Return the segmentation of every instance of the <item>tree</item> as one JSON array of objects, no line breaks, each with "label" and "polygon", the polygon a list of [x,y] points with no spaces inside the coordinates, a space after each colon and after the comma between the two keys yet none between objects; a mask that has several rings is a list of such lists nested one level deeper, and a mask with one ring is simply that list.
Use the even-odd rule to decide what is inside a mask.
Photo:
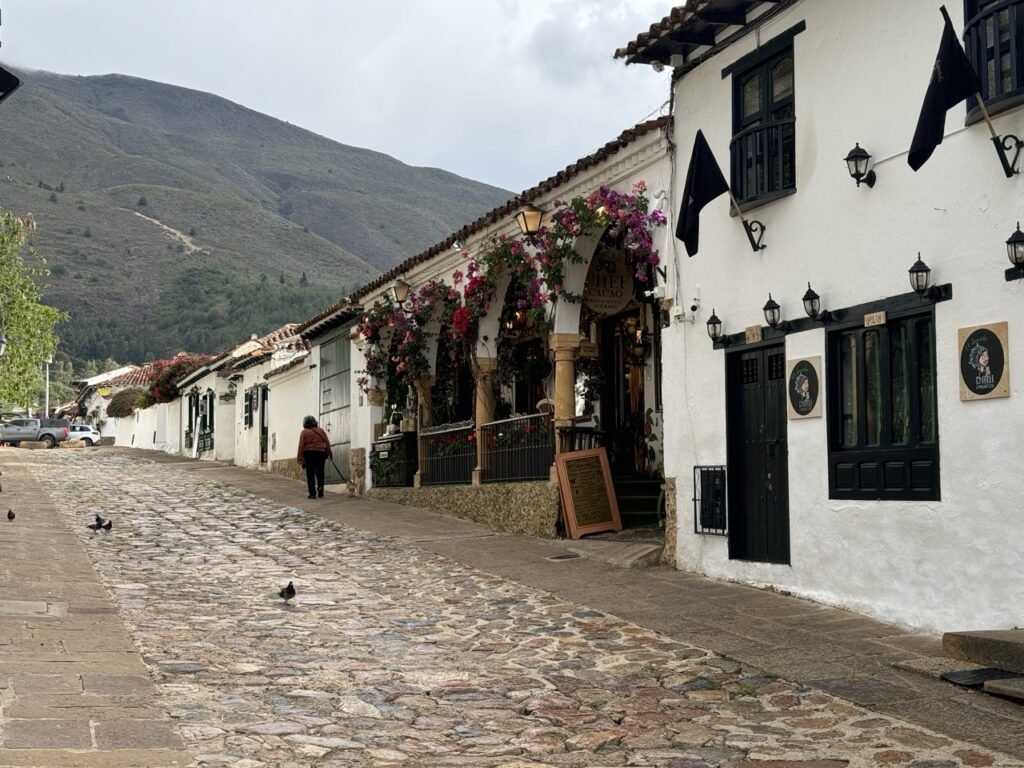
[{"label": "tree", "polygon": [[148,205],[148,201],[144,195],[140,195],[138,199],[137,204],[139,207],[143,207]]},{"label": "tree", "polygon": [[36,282],[47,274],[44,263],[30,248],[24,257],[22,253],[30,232],[35,230],[35,221],[29,216],[19,218],[8,211],[0,214],[0,328],[6,337],[6,351],[0,362],[0,401],[21,405],[34,404],[41,383],[43,363],[53,354],[56,344],[55,326],[69,317],[65,313],[41,303],[41,291]]},{"label": "tree", "polygon": [[305,271],[303,271],[299,283],[301,286],[306,287],[310,284]]}]

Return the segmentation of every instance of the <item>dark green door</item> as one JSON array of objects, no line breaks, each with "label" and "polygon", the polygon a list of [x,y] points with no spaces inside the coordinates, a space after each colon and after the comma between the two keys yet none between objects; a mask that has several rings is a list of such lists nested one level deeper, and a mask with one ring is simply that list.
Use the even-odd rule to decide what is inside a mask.
[{"label": "dark green door", "polygon": [[787,417],[785,397],[785,354],[783,345],[733,352],[727,356],[727,436],[729,519],[729,558],[789,564],[788,479]]}]

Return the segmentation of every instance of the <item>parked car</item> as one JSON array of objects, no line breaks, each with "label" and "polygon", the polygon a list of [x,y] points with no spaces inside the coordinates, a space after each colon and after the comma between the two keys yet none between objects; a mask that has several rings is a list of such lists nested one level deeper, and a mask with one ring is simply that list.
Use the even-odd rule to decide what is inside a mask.
[{"label": "parked car", "polygon": [[67,420],[61,419],[15,418],[0,425],[0,442],[6,442],[16,447],[20,442],[31,441],[44,442],[50,449],[58,443],[67,440],[69,435],[69,425]]},{"label": "parked car", "polygon": [[69,428],[69,440],[80,440],[88,446],[99,445],[101,438],[101,434],[95,426],[86,424],[72,424]]}]

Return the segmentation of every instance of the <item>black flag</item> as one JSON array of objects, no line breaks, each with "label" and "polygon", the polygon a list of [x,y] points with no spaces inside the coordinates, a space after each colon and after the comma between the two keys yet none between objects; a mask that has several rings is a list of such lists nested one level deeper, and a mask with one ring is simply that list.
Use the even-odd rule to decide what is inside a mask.
[{"label": "black flag", "polygon": [[720,195],[728,191],[729,187],[709,146],[702,132],[698,130],[696,135],[683,193],[676,231],[676,237],[684,242],[688,255],[692,257],[698,251],[699,223],[699,213],[706,204]]},{"label": "black flag", "polygon": [[955,33],[946,9],[943,5],[940,10],[944,19],[944,29],[932,73],[908,156],[908,163],[915,172],[928,160],[937,145],[942,144],[947,110],[982,90],[977,76]]},{"label": "black flag", "polygon": [[4,100],[20,86],[21,82],[17,77],[7,70],[0,67],[0,101]]}]

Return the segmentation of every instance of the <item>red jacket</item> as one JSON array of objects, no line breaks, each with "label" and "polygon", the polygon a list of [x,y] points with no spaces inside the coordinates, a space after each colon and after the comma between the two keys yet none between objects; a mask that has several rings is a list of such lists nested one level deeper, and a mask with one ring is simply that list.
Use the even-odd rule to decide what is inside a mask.
[{"label": "red jacket", "polygon": [[300,463],[303,461],[303,454],[307,451],[320,451],[326,453],[328,457],[332,457],[331,445],[329,437],[323,429],[319,427],[313,427],[311,428],[305,428],[301,431],[298,445],[297,458]]}]

